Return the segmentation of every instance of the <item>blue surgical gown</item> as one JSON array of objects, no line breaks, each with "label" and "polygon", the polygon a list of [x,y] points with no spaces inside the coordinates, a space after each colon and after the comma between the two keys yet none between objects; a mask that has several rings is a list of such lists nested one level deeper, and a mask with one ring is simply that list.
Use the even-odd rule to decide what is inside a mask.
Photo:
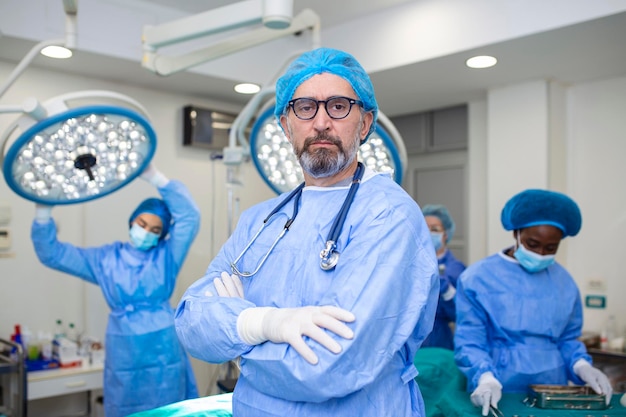
[{"label": "blue surgical gown", "polygon": [[[210,265],[205,276],[194,283],[185,293],[176,311],[176,325],[180,339],[193,356],[212,363],[219,363],[240,357],[241,373],[233,395],[233,412],[236,417],[261,416],[320,417],[423,416],[423,402],[414,378],[417,372],[413,364],[414,354],[432,327],[439,287],[437,263],[428,228],[416,203],[390,177],[367,171],[353,202],[338,240],[339,262],[333,271],[325,271],[320,268],[320,252],[324,247],[329,230],[348,192],[348,187],[304,187],[299,212],[289,231],[278,243],[256,275],[243,279],[245,299],[216,296],[213,279],[227,270],[258,230],[263,220],[284,196],[260,204],[244,212],[233,234]],[[310,365],[289,344],[267,342],[254,346],[245,344],[237,333],[237,318],[244,309],[257,306],[292,308],[309,305],[335,305],[352,312],[357,319],[349,325],[356,335],[350,341],[328,332],[342,347],[342,353],[334,354],[312,340],[304,338],[319,359],[318,365]],[[241,271],[253,271],[280,232],[294,209],[292,202],[281,209],[238,263]]]},{"label": "blue surgical gown", "polygon": [[[424,342],[421,347],[438,347],[453,350],[454,346],[453,334],[449,323],[454,323],[456,319],[456,310],[454,297],[445,300],[443,294],[440,294],[432,332]],[[441,257],[438,257],[438,264],[445,267],[441,274],[452,287],[456,288],[458,278],[465,268],[464,264],[454,256],[455,255],[448,248]]]},{"label": "blue surgical gown", "polygon": [[185,186],[178,181],[172,180],[159,191],[172,215],[174,223],[170,229],[169,238],[159,241],[158,246],[147,251],[138,250],[129,243],[117,242],[99,247],[83,248],[58,241],[56,226],[53,221],[43,224],[33,222],[31,234],[36,253],[43,264],[51,268],[79,277],[100,287],[110,309],[105,341],[104,398],[105,413],[107,417],[123,417],[135,412],[146,410],[183,400],[197,397],[197,389],[189,358],[178,340],[174,325],[174,312],[169,302],[175,287],[176,278],[199,227],[199,211]]},{"label": "blue surgical gown", "polygon": [[585,384],[573,372],[573,365],[580,359],[591,360],[583,343],[577,339],[581,335],[583,320],[581,299],[577,285],[569,273],[560,264],[555,263],[542,272],[527,273],[515,259],[499,252],[469,266],[461,275],[457,284],[456,304],[457,316],[455,339],[455,361],[468,380],[468,390],[474,391],[483,372],[490,371],[502,383],[504,392],[526,392],[530,384],[546,384],[567,385],[568,380],[578,384]]}]

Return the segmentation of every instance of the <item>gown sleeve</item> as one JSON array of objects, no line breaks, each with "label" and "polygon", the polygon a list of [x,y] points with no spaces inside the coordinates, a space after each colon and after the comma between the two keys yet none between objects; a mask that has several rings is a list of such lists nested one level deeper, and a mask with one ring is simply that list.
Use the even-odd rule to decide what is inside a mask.
[{"label": "gown sleeve", "polygon": [[497,377],[497,372],[489,353],[490,349],[488,340],[489,316],[478,299],[476,293],[468,284],[468,280],[475,280],[480,273],[480,264],[475,264],[463,272],[457,282],[457,292],[455,297],[456,309],[455,358],[459,369],[467,376],[468,387],[471,391],[477,386],[479,377],[485,372],[491,372]]},{"label": "gown sleeve", "polygon": [[96,248],[83,248],[77,247],[69,243],[61,242],[57,239],[57,228],[53,218],[47,222],[42,224],[34,221],[31,228],[31,237],[37,257],[47,267],[69,274],[76,276],[92,283],[97,284],[97,280],[98,266],[101,261],[101,255],[106,247]]},{"label": "gown sleeve", "polygon": [[174,270],[168,275],[174,279],[182,265],[191,245],[196,237],[199,230],[200,220],[200,213],[198,208],[187,188],[179,181],[175,180],[170,180],[165,186],[158,189],[172,216],[173,224],[169,232],[169,237],[165,243],[168,248],[172,258]]},{"label": "gown sleeve", "polygon": [[573,370],[573,366],[579,359],[583,359],[592,364],[592,357],[588,354],[584,343],[579,340],[582,331],[583,315],[582,303],[579,292],[577,290],[577,298],[572,310],[571,317],[564,331],[561,335],[557,343],[566,367],[569,380],[578,385],[585,385],[585,382],[576,375]]}]

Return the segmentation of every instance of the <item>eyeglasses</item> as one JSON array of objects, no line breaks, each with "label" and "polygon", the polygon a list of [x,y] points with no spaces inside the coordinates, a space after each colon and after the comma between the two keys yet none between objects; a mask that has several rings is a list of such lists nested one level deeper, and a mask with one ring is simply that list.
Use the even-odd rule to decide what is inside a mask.
[{"label": "eyeglasses", "polygon": [[341,96],[334,96],[336,97],[331,97],[326,100],[315,100],[311,98],[299,98],[289,101],[288,105],[293,109],[295,116],[302,120],[310,120],[314,118],[318,112],[320,103],[324,103],[327,114],[333,119],[341,119],[346,118],[349,114],[353,105],[363,106],[363,102],[361,101]]}]

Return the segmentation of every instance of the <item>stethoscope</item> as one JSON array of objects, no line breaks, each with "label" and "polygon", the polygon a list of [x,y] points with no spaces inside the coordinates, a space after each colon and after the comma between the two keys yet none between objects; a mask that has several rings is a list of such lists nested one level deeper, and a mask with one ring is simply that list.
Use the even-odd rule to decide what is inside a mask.
[{"label": "stethoscope", "polygon": [[[290,193],[276,206],[264,220],[260,228],[240,254],[230,265],[233,272],[241,277],[250,277],[256,274],[260,269],[278,242],[286,233],[297,216],[299,208],[299,201],[305,184],[302,183]],[[250,272],[240,272],[236,265],[248,250],[268,224],[270,219],[286,205],[293,198],[294,204],[292,216],[287,220],[281,232],[275,240],[267,252],[261,259],[254,271]],[[324,249],[320,253],[320,265],[321,269],[326,271],[331,270],[337,265],[339,258],[339,252],[336,251],[336,243],[338,239],[349,210],[361,181],[365,170],[362,163],[358,162],[357,168],[352,180],[350,188],[341,208],[332,225],[328,235]]]}]

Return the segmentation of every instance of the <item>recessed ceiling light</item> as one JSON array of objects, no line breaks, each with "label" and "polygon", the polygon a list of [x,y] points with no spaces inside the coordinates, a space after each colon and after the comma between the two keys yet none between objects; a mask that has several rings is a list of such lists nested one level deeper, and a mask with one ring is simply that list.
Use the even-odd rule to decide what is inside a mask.
[{"label": "recessed ceiling light", "polygon": [[490,56],[477,56],[470,58],[466,61],[466,65],[471,68],[488,68],[496,65],[497,61],[496,57]]},{"label": "recessed ceiling light", "polygon": [[46,47],[41,50],[41,54],[50,58],[63,59],[69,58],[72,56],[72,52],[70,49],[60,46],[51,45]]},{"label": "recessed ceiling light", "polygon": [[235,91],[241,94],[254,94],[259,92],[260,90],[260,86],[255,84],[249,83],[240,83],[242,84],[237,84],[234,88]]}]

